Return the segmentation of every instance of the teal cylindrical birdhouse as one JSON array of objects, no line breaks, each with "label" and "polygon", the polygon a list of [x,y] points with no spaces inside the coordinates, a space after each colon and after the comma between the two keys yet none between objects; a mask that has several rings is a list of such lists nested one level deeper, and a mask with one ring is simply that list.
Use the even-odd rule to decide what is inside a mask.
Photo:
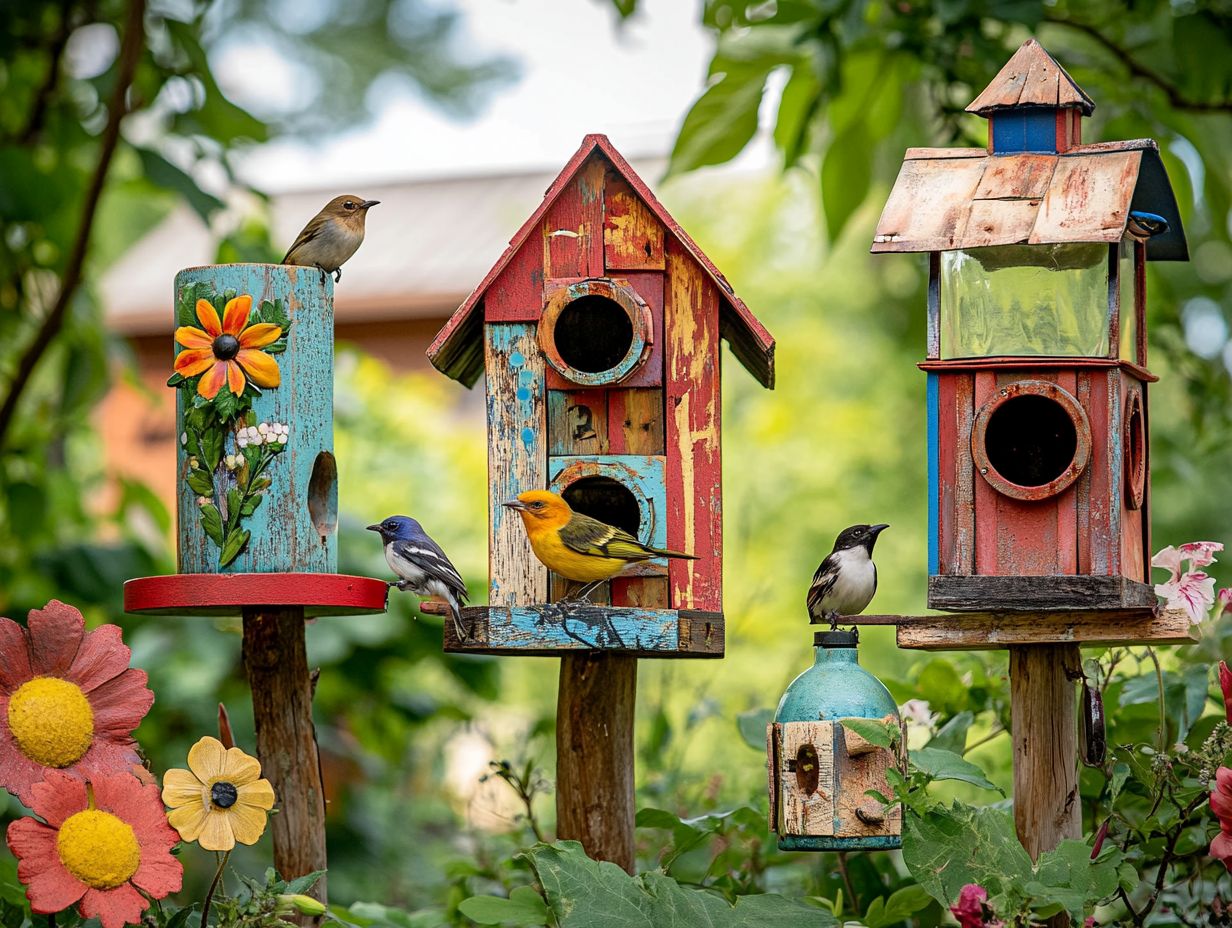
[{"label": "teal cylindrical birdhouse", "polygon": [[332,573],[336,570],[337,472],[333,454],[332,383],[333,337],[332,280],[314,269],[260,264],[233,264],[184,269],[175,279],[176,320],[175,371],[169,384],[177,388],[178,569],[181,574],[234,573]]},{"label": "teal cylindrical birdhouse", "polygon": [[903,739],[900,734],[897,751],[874,745],[842,724],[843,719],[871,719],[902,725],[895,701],[884,685],[858,664],[858,633],[854,630],[815,632],[815,664],[790,683],[767,730],[771,829],[779,835],[778,847],[783,850],[812,851],[842,851],[901,847],[901,811],[896,807],[888,811],[868,790],[889,796],[886,770],[905,766]]}]

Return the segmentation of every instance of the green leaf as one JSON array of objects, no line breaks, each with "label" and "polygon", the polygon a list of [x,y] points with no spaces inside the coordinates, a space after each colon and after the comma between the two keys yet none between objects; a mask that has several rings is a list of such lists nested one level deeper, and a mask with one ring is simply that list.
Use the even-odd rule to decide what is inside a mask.
[{"label": "green leaf", "polygon": [[932,904],[933,899],[921,885],[911,885],[898,890],[888,897],[878,897],[871,902],[861,920],[864,928],[888,928],[899,924],[913,915],[922,911]]},{"label": "green leaf", "polygon": [[864,203],[871,185],[872,173],[871,141],[864,123],[856,122],[831,142],[826,151],[821,170],[821,192],[828,236],[831,242],[836,242],[851,215]]},{"label": "green leaf", "polygon": [[765,751],[767,738],[766,734],[767,726],[773,719],[774,710],[764,708],[751,710],[738,714],[737,719],[738,730],[744,742],[751,747],[759,751]]},{"label": "green leaf", "polygon": [[987,779],[982,769],[954,752],[929,746],[910,752],[909,759],[912,766],[934,780],[955,780],[968,783],[985,789],[1001,792],[1000,788]]},{"label": "green leaf", "polygon": [[239,512],[242,502],[242,496],[240,491],[237,487],[233,487],[227,490],[227,508],[229,519],[232,524],[238,524]]},{"label": "green leaf", "polygon": [[1025,883],[1034,874],[1030,858],[1017,839],[1012,820],[1007,814],[991,807],[974,807],[955,802],[951,808],[935,810],[926,815],[908,814],[904,816],[903,859],[912,876],[936,900],[947,907],[956,901],[963,886],[973,882],[983,886],[992,894],[1004,884]]},{"label": "green leaf", "polygon": [[539,928],[547,923],[549,916],[548,908],[539,894],[531,887],[518,887],[513,890],[508,898],[485,896],[470,897],[461,901],[458,906],[459,912],[479,925],[508,925],[517,928]]},{"label": "green leaf", "polygon": [[199,468],[194,468],[189,470],[186,482],[196,495],[201,496],[211,497],[214,492],[213,482],[209,471]]},{"label": "green leaf", "polygon": [[767,64],[751,66],[733,63],[716,77],[689,110],[680,129],[670,158],[668,176],[680,174],[702,166],[726,162],[740,153],[757,132],[758,112],[766,80],[771,69]]},{"label": "green leaf", "polygon": [[791,924],[807,925],[811,928],[837,928],[839,922],[826,911],[774,894],[738,896],[734,905],[712,891],[684,886],[657,871],[631,876],[613,863],[588,860],[579,842],[561,841],[551,845],[537,844],[523,854],[534,869],[558,928],[624,928],[629,925],[660,926],[664,928],[705,925],[709,928],[779,928]]},{"label": "green leaf", "polygon": [[226,567],[236,559],[249,541],[250,534],[248,530],[236,528],[231,531],[222,547],[219,557],[219,567]]},{"label": "green leaf", "polygon": [[284,894],[293,895],[307,893],[325,874],[326,870],[317,870],[304,875],[287,882],[284,890]]},{"label": "green leaf", "polygon": [[246,517],[251,516],[260,505],[262,501],[263,497],[259,494],[254,493],[246,498],[243,502],[240,512],[242,517]]},{"label": "green leaf", "polygon": [[216,506],[211,503],[200,507],[199,511],[201,524],[206,534],[215,544],[221,548],[223,544],[223,532],[221,516]]},{"label": "green leaf", "polygon": [[186,379],[178,372],[172,375],[165,384],[169,387],[176,387]]},{"label": "green leaf", "polygon": [[897,743],[900,737],[900,728],[893,722],[889,722],[878,719],[846,718],[840,720],[843,727],[862,737],[871,744],[879,748],[892,749]]},{"label": "green leaf", "polygon": [[1130,774],[1130,768],[1125,762],[1117,762],[1113,768],[1109,789],[1110,789],[1110,805],[1115,805],[1116,800],[1125,784]]},{"label": "green leaf", "polygon": [[207,225],[215,212],[221,210],[225,204],[219,199],[201,189],[191,176],[156,152],[149,149],[133,146],[141,161],[143,170],[147,178],[154,184],[179,194]]},{"label": "green leaf", "polygon": [[808,149],[812,120],[821,103],[822,88],[811,61],[804,60],[796,64],[781,96],[773,135],[775,143],[783,155],[785,168],[793,166]]},{"label": "green leaf", "polygon": [[221,460],[224,442],[224,435],[221,429],[215,428],[207,431],[201,437],[201,450],[208,468],[212,471],[217,468]]},{"label": "green leaf", "polygon": [[928,742],[927,747],[946,750],[961,756],[965,748],[967,735],[969,729],[974,720],[974,714],[969,711],[964,711],[950,718]]}]

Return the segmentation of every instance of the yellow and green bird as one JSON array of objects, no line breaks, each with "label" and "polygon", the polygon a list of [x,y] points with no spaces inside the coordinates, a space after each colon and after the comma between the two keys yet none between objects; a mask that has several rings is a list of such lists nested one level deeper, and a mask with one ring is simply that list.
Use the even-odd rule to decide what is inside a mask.
[{"label": "yellow and green bird", "polygon": [[625,531],[573,510],[563,498],[549,491],[531,490],[501,504],[519,512],[533,552],[550,570],[567,579],[587,584],[574,598],[584,599],[598,584],[615,576],[632,564],[658,557],[696,559],[694,555],[648,546]]}]

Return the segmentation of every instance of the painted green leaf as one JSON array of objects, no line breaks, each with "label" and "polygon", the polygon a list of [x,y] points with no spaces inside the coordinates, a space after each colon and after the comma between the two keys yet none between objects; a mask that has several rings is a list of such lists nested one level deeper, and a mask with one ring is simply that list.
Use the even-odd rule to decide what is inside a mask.
[{"label": "painted green leaf", "polygon": [[246,498],[243,502],[241,509],[241,516],[246,517],[251,516],[259,506],[262,500],[262,496],[258,494],[253,494]]},{"label": "painted green leaf", "polygon": [[875,746],[888,749],[893,748],[899,739],[900,731],[896,724],[878,719],[845,718],[840,720],[844,728],[853,732]]},{"label": "painted green leaf", "polygon": [[207,535],[217,546],[222,547],[223,543],[223,533],[221,517],[218,508],[211,503],[200,507],[200,520],[203,528]]},{"label": "painted green leaf", "polygon": [[237,487],[233,487],[227,490],[227,509],[229,521],[233,524],[238,524],[239,515],[238,514],[242,504],[242,496],[240,491]]},{"label": "painted green leaf", "polygon": [[248,530],[236,528],[228,535],[220,553],[219,560],[220,567],[226,567],[236,559],[245,547],[250,537],[250,533]]},{"label": "painted green leaf", "polygon": [[458,904],[458,910],[473,922],[482,925],[504,925],[516,928],[539,928],[547,923],[549,916],[548,908],[539,894],[531,887],[518,887],[511,892],[509,898],[486,896],[469,897]]},{"label": "painted green leaf", "polygon": [[837,928],[838,921],[824,910],[774,894],[740,896],[734,905],[711,891],[684,886],[657,871],[631,876],[613,863],[588,860],[579,842],[561,841],[551,845],[537,844],[522,855],[530,862],[545,893],[547,904],[559,928],[625,928],[630,925],[681,928],[704,925],[708,928],[778,928],[792,924],[807,925],[811,928]]},{"label": "painted green leaf", "polygon": [[224,439],[222,431],[218,429],[212,429],[201,436],[200,446],[202,454],[208,467],[212,471],[216,469],[221,461]]},{"label": "painted green leaf", "polygon": [[1000,788],[987,779],[982,769],[954,752],[930,746],[910,752],[911,765],[934,780],[955,780],[968,783],[985,789],[1001,792]]},{"label": "painted green leaf", "polygon": [[199,496],[212,496],[214,491],[213,483],[209,471],[198,468],[190,470],[186,481],[190,489]]}]

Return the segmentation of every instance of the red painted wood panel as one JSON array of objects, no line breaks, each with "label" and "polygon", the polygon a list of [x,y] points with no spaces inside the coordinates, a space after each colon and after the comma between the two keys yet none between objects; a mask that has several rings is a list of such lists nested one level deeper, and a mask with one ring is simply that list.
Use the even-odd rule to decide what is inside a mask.
[{"label": "red painted wood panel", "polygon": [[538,240],[532,240],[522,246],[492,283],[483,299],[484,317],[487,322],[533,322],[539,320],[544,304],[543,279],[543,250]]},{"label": "red painted wood panel", "polygon": [[[973,490],[975,525],[974,535],[975,539],[974,545],[975,557],[973,573],[980,575],[998,575],[998,555],[996,511],[998,494],[980,475],[974,472],[974,464],[969,464],[973,474]],[[973,405],[976,412],[994,395],[996,387],[996,376],[994,371],[976,371],[974,377]],[[965,444],[966,454],[970,455],[970,431]]]},{"label": "red painted wood panel", "polygon": [[607,418],[610,454],[636,454],[659,455],[665,454],[665,443],[664,400],[663,393],[659,388],[617,389],[607,390],[608,409]]},{"label": "red painted wood panel", "polygon": [[[1077,549],[1077,523],[1078,493],[1076,485],[1072,485],[1056,497],[1057,519],[1057,538],[1056,573],[1072,575],[1077,573],[1078,554]],[[1074,370],[1057,370],[1055,379],[1056,383],[1073,397],[1077,398],[1077,385],[1078,373]]]},{"label": "red painted wood panel", "polygon": [[938,552],[938,568],[941,575],[959,574],[960,555],[956,548],[956,527],[957,521],[955,510],[957,492],[956,453],[958,417],[956,388],[959,380],[966,379],[966,374],[938,374],[938,530],[940,534]]},{"label": "red painted wood panel", "polygon": [[1107,428],[1109,404],[1109,374],[1120,375],[1115,369],[1090,371],[1090,397],[1087,411],[1092,427],[1092,453],[1088,468],[1091,473],[1088,526],[1088,536],[1090,540],[1091,574],[1096,575],[1114,574],[1119,560],[1119,540],[1114,543],[1112,536],[1112,521],[1110,507],[1114,502],[1112,464],[1108,455]]},{"label": "red painted wood panel", "polygon": [[684,247],[673,239],[668,242],[666,259],[665,314],[666,441],[667,531],[668,547],[699,556],[697,561],[669,561],[671,607],[722,611],[721,578],[722,533],[720,428],[721,416],[719,329],[719,301],[717,288]]},{"label": "red painted wood panel", "polygon": [[[1092,573],[1091,563],[1090,524],[1091,478],[1094,462],[1090,462],[1075,484],[1075,518],[1077,562],[1076,573],[1087,576]],[[1092,371],[1082,370],[1076,373],[1076,389],[1075,396],[1080,406],[1087,411],[1089,420],[1091,413],[1090,404]]]},{"label": "red painted wood panel", "polygon": [[[1127,450],[1124,446],[1124,433],[1125,411],[1131,394],[1144,390],[1144,385],[1123,373],[1119,375],[1122,399],[1114,420],[1112,433],[1118,437],[1121,443],[1121,458],[1119,486],[1121,534],[1120,559],[1121,574],[1131,579],[1146,582],[1146,565],[1144,536],[1144,513],[1147,503],[1144,495],[1143,508],[1134,510],[1128,507],[1125,487],[1128,467]],[[1143,400],[1145,410],[1145,394]]]},{"label": "red painted wood panel", "polygon": [[980,480],[975,474],[970,442],[975,410],[975,377],[972,373],[964,372],[956,376],[955,405],[956,442],[955,447],[955,526],[956,574],[971,575],[976,573],[976,549],[977,539],[975,486]]},{"label": "red painted wood panel", "polygon": [[[1045,576],[1058,573],[1058,496],[1036,501],[1020,501],[994,491],[995,515],[991,528],[996,540],[996,575]],[[996,388],[1027,379],[1057,382],[1056,371],[1024,373],[1018,372],[1001,372],[996,375]]]},{"label": "red painted wood panel", "polygon": [[597,277],[603,276],[603,182],[607,161],[599,155],[594,155],[582,167],[575,178],[544,216],[542,228],[544,278],[549,279]]},{"label": "red painted wood panel", "polygon": [[619,173],[613,170],[606,175],[604,193],[604,241],[605,265],[609,273],[631,270],[664,268],[664,229],[652,212]]}]

